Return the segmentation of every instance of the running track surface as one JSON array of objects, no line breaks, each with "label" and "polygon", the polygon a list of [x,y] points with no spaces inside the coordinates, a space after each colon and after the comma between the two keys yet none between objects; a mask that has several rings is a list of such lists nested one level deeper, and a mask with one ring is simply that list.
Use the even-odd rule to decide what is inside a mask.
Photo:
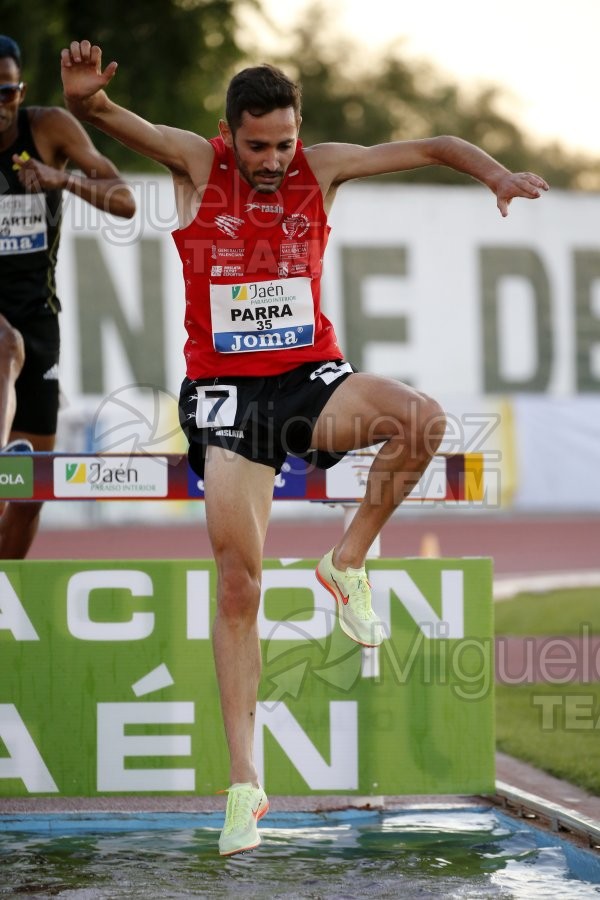
[{"label": "running track surface", "polygon": [[[600,569],[600,516],[510,517],[505,514],[466,515],[455,514],[413,517],[397,515],[384,527],[381,538],[381,557],[392,558],[438,555],[444,557],[484,556],[493,558],[495,575],[561,572]],[[185,525],[112,526],[87,529],[50,530],[42,527],[29,554],[29,559],[199,559],[212,557],[205,524],[192,522]],[[264,556],[268,558],[319,558],[339,540],[343,530],[343,513],[338,518],[314,519],[273,519],[268,531]]]}]

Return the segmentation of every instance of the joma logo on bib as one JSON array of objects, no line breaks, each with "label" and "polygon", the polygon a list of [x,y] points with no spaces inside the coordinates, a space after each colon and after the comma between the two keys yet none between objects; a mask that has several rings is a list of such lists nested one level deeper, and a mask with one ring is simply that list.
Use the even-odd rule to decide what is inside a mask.
[{"label": "joma logo on bib", "polygon": [[37,249],[33,240],[28,236],[22,236],[18,237],[0,237],[0,253],[9,253],[30,252]]},{"label": "joma logo on bib", "polygon": [[255,333],[237,334],[233,335],[233,342],[231,345],[231,352],[259,350],[268,350],[294,346],[299,344],[299,337],[297,331],[293,330],[286,331],[275,331],[268,333],[253,334]]}]

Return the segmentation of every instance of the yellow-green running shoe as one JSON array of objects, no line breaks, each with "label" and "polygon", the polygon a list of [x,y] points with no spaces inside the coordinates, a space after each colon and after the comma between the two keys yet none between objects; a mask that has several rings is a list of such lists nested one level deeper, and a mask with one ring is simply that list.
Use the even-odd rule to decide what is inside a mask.
[{"label": "yellow-green running shoe", "polygon": [[224,826],[219,839],[219,849],[220,855],[225,856],[231,855],[255,848],[262,842],[257,829],[257,822],[268,812],[269,806],[268,799],[262,787],[255,788],[251,783],[235,783],[226,790],[228,797]]},{"label": "yellow-green running shoe", "polygon": [[348,568],[344,572],[335,568],[332,562],[333,549],[322,558],[317,567],[316,574],[319,581],[333,596],[337,602],[338,614],[341,628],[351,639],[364,646],[370,647],[379,646],[384,638],[383,625],[372,609],[371,602],[371,590],[364,566],[360,569]]}]

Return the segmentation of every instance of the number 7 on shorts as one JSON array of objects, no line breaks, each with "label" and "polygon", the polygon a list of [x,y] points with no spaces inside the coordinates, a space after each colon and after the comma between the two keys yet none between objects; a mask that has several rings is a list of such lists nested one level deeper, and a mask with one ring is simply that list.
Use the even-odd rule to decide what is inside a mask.
[{"label": "number 7 on shorts", "polygon": [[216,385],[197,385],[196,424],[198,428],[225,428],[234,426],[237,407],[237,385]]}]

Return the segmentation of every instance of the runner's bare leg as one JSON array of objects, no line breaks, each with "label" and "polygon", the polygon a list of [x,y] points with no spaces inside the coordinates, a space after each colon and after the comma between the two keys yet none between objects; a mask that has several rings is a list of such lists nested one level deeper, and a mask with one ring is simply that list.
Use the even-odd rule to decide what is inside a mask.
[{"label": "runner's bare leg", "polygon": [[16,400],[15,383],[24,364],[25,356],[23,340],[21,334],[8,323],[4,316],[0,315],[0,447],[4,447],[8,443],[16,410]]},{"label": "runner's bare leg", "polygon": [[411,491],[429,464],[443,437],[446,417],[436,401],[399,382],[359,372],[348,377],[332,395],[318,419],[313,432],[312,447],[324,450],[344,451],[383,442],[369,472],[365,496],[334,552],[334,565],[343,570],[349,567],[361,568],[371,545],[392,513]]},{"label": "runner's bare leg", "polygon": [[213,629],[213,648],[225,730],[230,756],[230,783],[243,782],[257,783],[257,773],[253,759],[254,731],[257,696],[261,670],[261,657],[257,621],[261,592],[262,555],[271,507],[275,473],[273,468],[249,460],[220,448],[208,447],[204,481],[208,530],[217,566],[217,611]]}]

